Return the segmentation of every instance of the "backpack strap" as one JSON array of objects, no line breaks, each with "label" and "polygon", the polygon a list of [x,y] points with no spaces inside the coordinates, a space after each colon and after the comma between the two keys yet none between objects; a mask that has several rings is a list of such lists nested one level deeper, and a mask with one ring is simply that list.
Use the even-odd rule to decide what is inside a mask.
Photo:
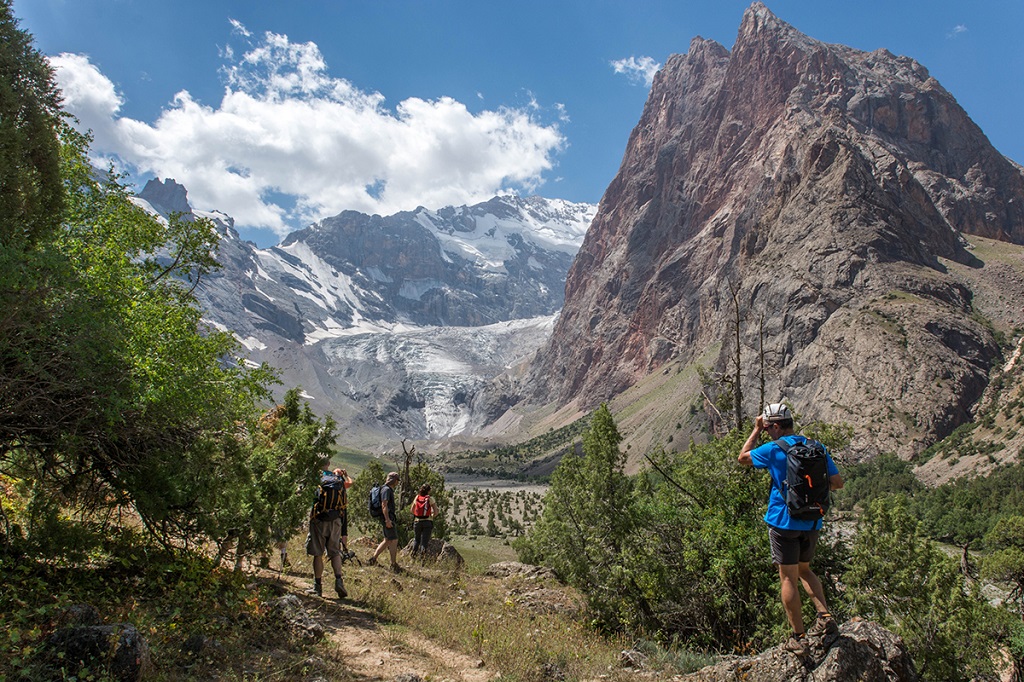
[{"label": "backpack strap", "polygon": [[[785,440],[785,436],[783,436],[773,442],[782,450],[787,457],[792,447],[793,447],[797,444],[791,443]],[[782,482],[781,486],[777,488],[785,499],[786,493],[786,478],[785,474],[782,478]],[[775,488],[774,479],[769,475],[770,489]]]}]

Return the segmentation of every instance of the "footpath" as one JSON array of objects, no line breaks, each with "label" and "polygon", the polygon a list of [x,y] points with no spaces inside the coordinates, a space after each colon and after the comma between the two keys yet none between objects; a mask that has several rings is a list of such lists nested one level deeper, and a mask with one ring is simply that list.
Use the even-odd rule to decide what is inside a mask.
[{"label": "footpath", "polygon": [[[408,628],[379,622],[375,613],[351,599],[339,600],[334,597],[333,580],[324,580],[324,598],[306,593],[311,578],[264,569],[260,576],[279,583],[285,592],[301,600],[304,610],[324,627],[324,639],[317,647],[334,647],[346,670],[326,679],[384,680],[414,682],[418,679],[460,682],[484,682],[501,676],[486,669],[482,660],[443,646]],[[371,581],[383,583],[398,593],[405,588],[402,574],[393,575],[385,567],[355,566],[347,564],[344,572],[350,593],[354,592],[356,582]]]}]

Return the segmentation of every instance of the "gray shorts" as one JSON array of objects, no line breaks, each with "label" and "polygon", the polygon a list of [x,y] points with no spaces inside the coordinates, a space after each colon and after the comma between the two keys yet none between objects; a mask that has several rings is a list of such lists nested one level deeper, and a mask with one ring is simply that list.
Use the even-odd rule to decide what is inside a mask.
[{"label": "gray shorts", "polygon": [[340,556],[340,541],[342,525],[342,520],[338,518],[327,521],[320,521],[314,518],[310,520],[309,531],[306,542],[306,554],[312,556],[321,556],[326,552],[329,557]]},{"label": "gray shorts", "polygon": [[779,529],[769,526],[769,536],[771,548],[771,557],[774,564],[781,565],[792,565],[800,563],[809,563],[814,556],[820,531],[816,530],[807,531]]},{"label": "gray shorts", "polygon": [[393,522],[391,528],[388,528],[386,522],[383,520],[381,520],[381,524],[383,531],[384,538],[387,540],[398,540],[398,535],[397,527]]}]

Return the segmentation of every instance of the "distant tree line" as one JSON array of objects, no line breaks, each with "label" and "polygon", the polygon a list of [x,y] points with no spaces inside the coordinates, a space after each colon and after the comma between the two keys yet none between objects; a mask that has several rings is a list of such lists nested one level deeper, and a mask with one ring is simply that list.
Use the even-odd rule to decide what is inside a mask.
[{"label": "distant tree line", "polygon": [[567,425],[540,435],[518,444],[502,445],[480,450],[469,450],[443,453],[445,460],[452,463],[445,466],[447,470],[456,473],[487,475],[513,480],[544,480],[546,476],[529,476],[524,472],[531,464],[544,457],[559,457],[574,449],[576,439],[586,428],[590,417],[583,417]]}]

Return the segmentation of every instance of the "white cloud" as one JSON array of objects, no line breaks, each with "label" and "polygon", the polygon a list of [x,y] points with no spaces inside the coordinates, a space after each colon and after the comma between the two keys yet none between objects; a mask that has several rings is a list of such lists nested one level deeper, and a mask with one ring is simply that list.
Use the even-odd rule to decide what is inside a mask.
[{"label": "white cloud", "polygon": [[239,21],[233,18],[229,18],[229,22],[235,32],[245,37],[251,37],[251,32]]},{"label": "white cloud", "polygon": [[50,62],[56,72],[64,100],[64,108],[77,116],[83,129],[91,129],[94,134],[94,145],[97,151],[110,146],[116,138],[116,134],[114,122],[124,102],[123,98],[118,94],[113,83],[92,64],[86,56],[66,53],[50,58]]},{"label": "white cloud", "polygon": [[631,57],[610,62],[615,73],[626,75],[630,81],[639,84],[643,84],[649,87],[653,84],[654,76],[661,67],[660,63],[656,62],[653,58],[645,56],[638,59],[632,56]]},{"label": "white cloud", "polygon": [[[531,191],[541,184],[566,142],[556,122],[543,123],[539,104],[533,99],[524,107],[471,112],[464,104],[445,96],[432,100],[409,98],[389,110],[381,93],[361,91],[344,79],[332,77],[315,43],[291,43],[285,35],[269,34],[223,71],[226,92],[216,107],[203,104],[183,89],[153,123],[118,116],[123,101],[113,84],[85,56],[65,54],[51,59],[69,111],[95,133],[94,154],[115,156],[136,171],[174,179],[185,185],[196,208],[225,210],[242,227],[266,227],[283,234],[346,209],[386,215],[421,205],[433,207],[482,201],[500,192]],[[558,105],[551,117],[565,119],[564,109]],[[245,27],[232,21],[236,32],[244,35]]]},{"label": "white cloud", "polygon": [[959,36],[959,35],[968,31],[967,25],[962,24],[958,24],[947,34],[947,38],[955,38]]}]

